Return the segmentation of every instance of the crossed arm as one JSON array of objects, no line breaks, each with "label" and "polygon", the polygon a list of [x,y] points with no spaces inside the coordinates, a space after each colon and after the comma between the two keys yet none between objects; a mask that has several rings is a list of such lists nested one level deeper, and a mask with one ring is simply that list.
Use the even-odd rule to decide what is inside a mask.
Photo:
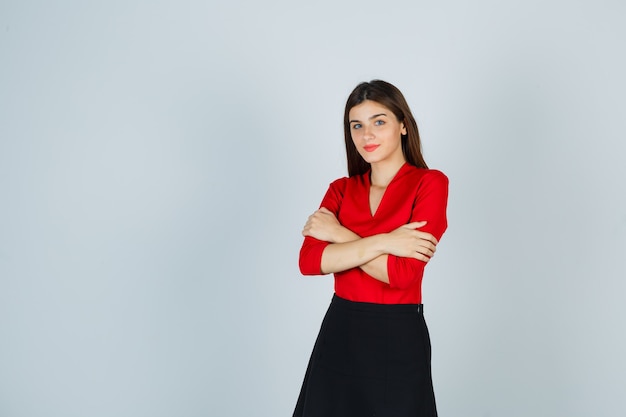
[{"label": "crossed arm", "polygon": [[347,228],[341,225],[333,213],[322,206],[309,217],[302,232],[303,236],[308,236],[331,243],[323,249],[321,261],[321,270],[323,274],[339,272],[358,267],[374,278],[385,283],[389,283],[389,277],[387,267],[388,255],[411,258],[426,262],[434,255],[438,241],[432,234],[418,230],[427,222],[413,222],[402,226],[388,233],[384,233],[362,238]]}]

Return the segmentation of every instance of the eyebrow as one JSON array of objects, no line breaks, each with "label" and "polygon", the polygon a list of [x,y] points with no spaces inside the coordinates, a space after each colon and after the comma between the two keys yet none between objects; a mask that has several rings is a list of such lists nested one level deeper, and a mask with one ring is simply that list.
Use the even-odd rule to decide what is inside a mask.
[{"label": "eyebrow", "polygon": [[[379,113],[381,114],[376,114],[369,117],[368,119],[371,120],[380,116],[388,116],[384,113]],[[357,122],[361,122],[358,120],[350,120],[349,123]]]}]

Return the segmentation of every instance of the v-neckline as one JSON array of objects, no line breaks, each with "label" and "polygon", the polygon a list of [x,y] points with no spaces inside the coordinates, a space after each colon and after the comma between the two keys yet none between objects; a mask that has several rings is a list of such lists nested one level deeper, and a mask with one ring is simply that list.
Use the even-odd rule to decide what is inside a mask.
[{"label": "v-neckline", "polygon": [[406,161],[398,170],[387,185],[383,191],[381,198],[375,210],[372,210],[372,206],[370,201],[371,197],[371,191],[372,187],[371,178],[371,169],[367,172],[365,176],[367,183],[367,203],[368,211],[370,215],[370,218],[375,218],[377,214],[380,210],[380,208],[384,201],[389,187],[396,179],[401,171],[403,170],[408,163]]}]

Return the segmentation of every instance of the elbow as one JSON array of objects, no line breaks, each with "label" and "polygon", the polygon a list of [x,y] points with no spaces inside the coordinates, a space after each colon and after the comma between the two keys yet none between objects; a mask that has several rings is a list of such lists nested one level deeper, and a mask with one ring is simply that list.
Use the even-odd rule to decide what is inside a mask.
[{"label": "elbow", "polygon": [[408,277],[403,279],[397,280],[393,279],[392,280],[390,276],[390,283],[389,281],[390,288],[402,291],[402,290],[406,290],[410,288],[414,285],[415,280]]},{"label": "elbow", "polygon": [[401,291],[408,290],[415,287],[416,283],[421,281],[423,275],[416,273],[415,275],[404,277],[401,279],[392,279],[391,276],[389,282],[390,288]]},{"label": "elbow", "polygon": [[322,253],[324,249],[328,244],[328,242],[316,241],[311,238],[306,238],[299,254],[299,266],[300,272],[304,275],[323,275],[321,268],[321,263]]},{"label": "elbow", "polygon": [[421,281],[426,263],[424,262],[413,259],[399,258],[393,257],[388,264],[388,268],[389,284],[391,288],[399,290],[406,290],[415,286],[415,283]]},{"label": "elbow", "polygon": [[321,270],[318,268],[313,267],[310,262],[308,262],[304,259],[301,257],[299,261],[299,269],[302,275],[308,276],[315,275],[322,275]]},{"label": "elbow", "polygon": [[323,275],[321,268],[321,253],[319,257],[307,250],[302,250],[299,257],[299,269],[302,275],[310,276],[311,275]]}]

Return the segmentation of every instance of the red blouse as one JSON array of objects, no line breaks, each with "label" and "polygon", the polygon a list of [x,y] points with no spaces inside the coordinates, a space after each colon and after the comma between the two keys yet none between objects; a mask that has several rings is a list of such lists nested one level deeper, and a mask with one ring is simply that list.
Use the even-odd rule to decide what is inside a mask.
[{"label": "red blouse", "polygon": [[[405,162],[389,184],[375,214],[371,214],[369,201],[370,173],[336,180],[330,186],[320,205],[333,212],[343,226],[362,237],[389,232],[405,224],[415,221],[427,221],[426,225],[419,229],[430,233],[439,240],[447,227],[446,211],[448,192],[448,179],[441,171],[417,168]],[[387,267],[389,278],[389,285],[370,276],[358,267],[335,273],[335,293],[340,297],[353,301],[386,304],[400,304],[421,303],[421,284],[426,263],[415,259],[388,255]],[[299,264],[301,272],[305,275],[321,275],[321,259],[323,251],[329,243],[310,237],[305,237],[300,253]]]}]

